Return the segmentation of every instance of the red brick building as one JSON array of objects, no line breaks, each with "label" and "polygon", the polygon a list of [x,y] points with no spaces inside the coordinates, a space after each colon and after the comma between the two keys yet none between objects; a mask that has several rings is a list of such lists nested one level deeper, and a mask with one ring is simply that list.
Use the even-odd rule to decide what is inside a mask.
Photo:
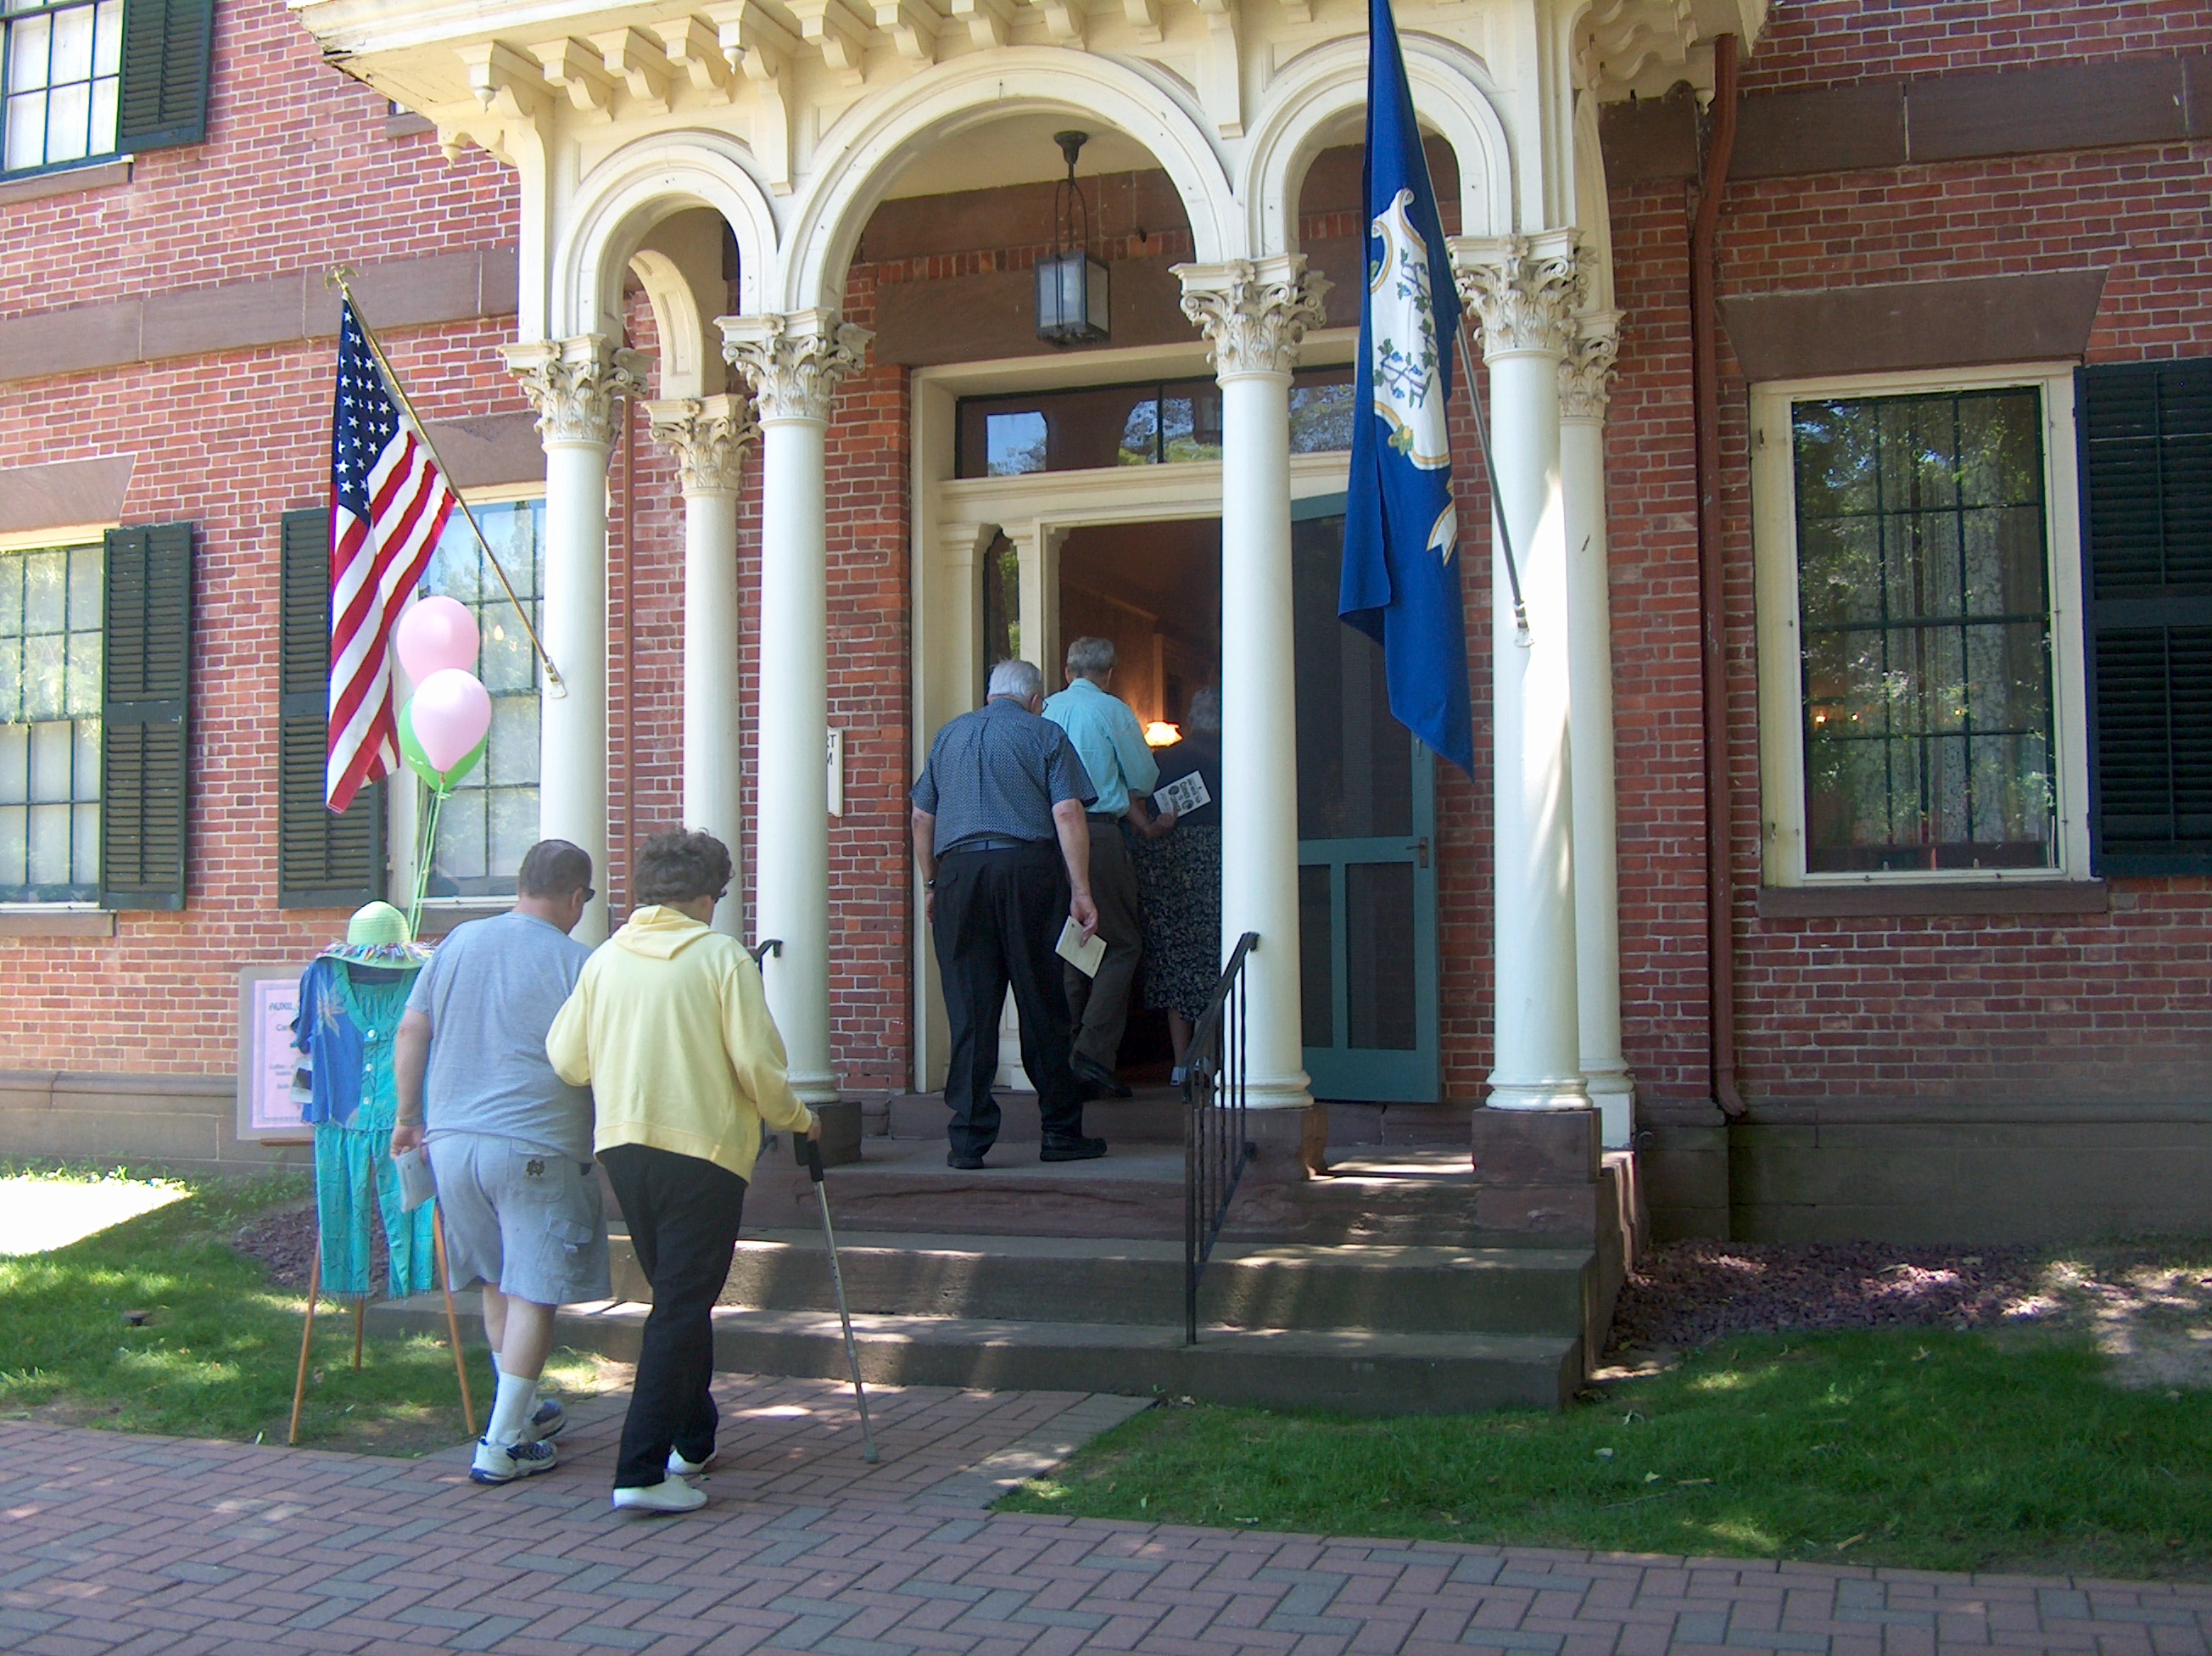
[{"label": "red brick building", "polygon": [[[1538,493],[1504,504],[1531,563],[1536,676],[1498,703],[1490,588],[1467,581],[1480,749],[1474,779],[1389,746],[1328,607],[1360,273],[1358,6],[714,5],[635,27],[581,7],[557,40],[356,0],[65,0],[10,16],[0,263],[0,1152],[220,1164],[268,1156],[234,1130],[241,969],[300,959],[360,900],[412,886],[416,809],[395,786],[335,826],[320,819],[316,534],[328,484],[334,265],[341,265],[558,659],[597,661],[605,689],[548,702],[465,535],[450,532],[432,583],[480,606],[498,715],[487,765],[440,831],[434,925],[493,905],[540,824],[600,851],[610,917],[627,908],[627,847],[682,819],[731,833],[753,884],[720,923],[794,944],[779,1015],[816,1095],[880,1100],[941,1080],[944,1043],[906,840],[906,791],[934,725],[972,703],[989,657],[1115,635],[1140,717],[1174,721],[1198,685],[1256,661],[1298,714],[1242,712],[1269,838],[1230,886],[1299,936],[1267,961],[1275,1102],[1331,1099],[1339,1133],[1454,1134],[1484,1101],[1606,1105],[1662,1233],[2002,1235],[2196,1224],[2212,1148],[2212,754],[2197,706],[2212,665],[2212,11],[2177,4],[1407,4],[1397,9],[1471,314],[1482,317],[1504,474],[1534,464]],[[1109,340],[1062,350],[1038,340],[1032,294],[1072,109],[1094,131],[1079,169],[1113,294]],[[1289,478],[1254,463],[1227,320],[1271,304]],[[1510,710],[1524,764],[1551,685],[1573,811],[1501,812],[1492,726]],[[1454,430],[1468,552],[1489,557],[1487,497],[1462,404]],[[820,729],[837,746],[827,831],[790,804]],[[1573,290],[1526,338],[1508,337],[1547,259]],[[778,563],[792,502],[820,499],[819,558]],[[1534,359],[1561,399],[1534,452],[1525,387]],[[735,612],[726,630],[702,619],[706,569]],[[788,643],[819,605],[817,678]],[[1297,588],[1268,633],[1245,598]],[[793,342],[840,361],[800,387]],[[562,505],[600,497],[603,533]]]}]

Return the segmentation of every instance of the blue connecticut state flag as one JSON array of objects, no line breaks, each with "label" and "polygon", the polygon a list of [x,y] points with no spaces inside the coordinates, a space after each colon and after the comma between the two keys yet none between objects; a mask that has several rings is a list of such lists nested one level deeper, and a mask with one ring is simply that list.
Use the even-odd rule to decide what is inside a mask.
[{"label": "blue connecticut state flag", "polygon": [[1382,645],[1392,715],[1423,742],[1471,774],[1474,752],[1461,577],[1446,413],[1452,387],[1451,356],[1461,312],[1389,0],[1370,0],[1370,64],[1364,197],[1369,222],[1368,285],[1363,299],[1340,614]]}]

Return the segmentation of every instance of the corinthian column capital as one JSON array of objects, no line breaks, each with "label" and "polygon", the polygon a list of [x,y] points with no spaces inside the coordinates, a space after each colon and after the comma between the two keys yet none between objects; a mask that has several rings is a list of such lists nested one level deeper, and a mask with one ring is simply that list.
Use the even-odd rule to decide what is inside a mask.
[{"label": "corinthian column capital", "polygon": [[1609,402],[1611,381],[1618,350],[1618,332],[1622,313],[1613,311],[1584,314],[1559,364],[1559,377],[1562,419],[1603,423]]},{"label": "corinthian column capital", "polygon": [[538,428],[545,442],[611,446],[617,431],[617,399],[642,395],[649,358],[642,353],[619,347],[602,334],[586,334],[566,339],[502,347],[502,356],[537,414]]},{"label": "corinthian column capital", "polygon": [[719,318],[725,360],[738,370],[752,390],[762,422],[791,419],[828,422],[840,381],[862,368],[872,332],[840,320],[834,313],[816,309],[787,314]]},{"label": "corinthian column capital", "polygon": [[1182,309],[1200,329],[1211,346],[1218,377],[1224,380],[1250,374],[1288,374],[1293,370],[1305,332],[1324,322],[1322,299],[1331,284],[1317,272],[1309,271],[1303,254],[1283,254],[1215,265],[1182,265],[1174,268],[1182,284]]},{"label": "corinthian column capital", "polygon": [[1527,236],[1449,238],[1447,247],[1461,299],[1479,320],[1485,358],[1523,352],[1564,355],[1574,341],[1583,286],[1577,230],[1567,228]]},{"label": "corinthian column capital", "polygon": [[645,405],[653,439],[674,453],[679,465],[683,493],[687,496],[736,492],[741,485],[744,454],[758,435],[758,426],[747,398],[726,393],[704,398],[657,400]]}]

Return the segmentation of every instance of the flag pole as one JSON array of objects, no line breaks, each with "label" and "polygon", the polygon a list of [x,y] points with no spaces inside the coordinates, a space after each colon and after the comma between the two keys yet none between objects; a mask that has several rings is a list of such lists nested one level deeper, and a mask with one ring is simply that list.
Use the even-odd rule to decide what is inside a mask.
[{"label": "flag pole", "polygon": [[1480,455],[1489,484],[1493,507],[1492,514],[1505,563],[1516,626],[1516,645],[1523,648],[1532,647],[1533,642],[1503,501],[1498,498],[1497,473],[1470,350],[1467,340],[1467,326],[1463,314],[1455,336],[1476,425]]},{"label": "flag pole", "polygon": [[[364,339],[392,391],[439,469],[451,485],[451,472],[439,455],[426,425],[418,414],[383,348],[363,316],[349,288],[349,268],[341,265],[326,271],[325,284],[336,287],[353,310]],[[567,695],[565,682],[541,641],[529,614],[518,598],[462,491],[456,486],[451,490],[483,555],[514,609],[545,673],[549,692],[557,698]]]}]

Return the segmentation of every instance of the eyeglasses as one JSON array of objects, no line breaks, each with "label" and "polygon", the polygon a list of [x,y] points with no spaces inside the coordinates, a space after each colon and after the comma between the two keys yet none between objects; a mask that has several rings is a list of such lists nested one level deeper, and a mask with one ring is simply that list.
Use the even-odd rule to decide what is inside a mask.
[{"label": "eyeglasses", "polygon": [[587,904],[597,896],[596,889],[588,886],[582,888],[581,900]]}]

